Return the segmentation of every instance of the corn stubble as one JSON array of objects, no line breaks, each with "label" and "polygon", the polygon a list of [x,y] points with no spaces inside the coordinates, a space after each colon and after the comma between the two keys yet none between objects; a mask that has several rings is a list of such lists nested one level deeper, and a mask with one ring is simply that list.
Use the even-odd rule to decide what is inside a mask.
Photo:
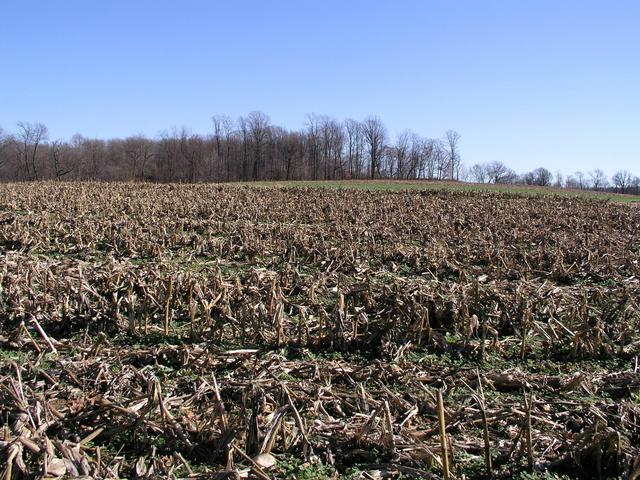
[{"label": "corn stubble", "polygon": [[547,469],[579,475],[638,477],[640,471],[639,390],[640,209],[632,206],[566,198],[520,197],[513,194],[449,192],[391,192],[198,185],[36,183],[0,186],[0,417],[3,478],[59,477],[126,478],[279,478],[279,463],[291,457],[328,466],[333,475],[360,478],[508,476],[518,471]]}]

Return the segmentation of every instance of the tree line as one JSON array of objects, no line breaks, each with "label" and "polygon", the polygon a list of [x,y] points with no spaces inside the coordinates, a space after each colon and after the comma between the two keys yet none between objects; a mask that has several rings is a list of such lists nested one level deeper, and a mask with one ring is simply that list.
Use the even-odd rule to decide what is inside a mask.
[{"label": "tree line", "polygon": [[467,180],[478,183],[507,184],[513,184],[543,186],[574,189],[618,192],[619,193],[640,195],[640,178],[627,170],[618,170],[609,179],[604,171],[598,168],[585,173],[579,170],[565,177],[562,172],[558,171],[554,174],[549,170],[543,167],[536,168],[532,171],[522,174],[518,174],[502,162],[498,161],[472,165],[466,172]]},{"label": "tree line", "polygon": [[47,179],[82,180],[117,180],[175,182],[282,180],[325,180],[378,178],[417,179],[459,179],[462,173],[459,149],[460,134],[450,130],[440,139],[425,138],[410,131],[402,132],[393,143],[383,123],[378,117],[371,116],[359,121],[350,119],[340,122],[328,116],[310,115],[301,130],[289,130],[273,124],[268,116],[261,112],[252,112],[235,120],[223,115],[213,116],[210,135],[197,135],[184,128],[165,131],[153,139],[138,135],[122,139],[90,139],[77,134],[67,141],[49,141],[47,126],[40,123],[18,122],[16,132],[7,134],[0,130],[0,179],[7,181],[27,181]]},{"label": "tree line", "polygon": [[195,134],[184,128],[165,131],[153,138],[137,135],[121,139],[91,139],[78,134],[67,140],[50,140],[47,127],[43,123],[18,122],[13,133],[4,132],[0,127],[0,181],[73,180],[178,182],[213,182],[275,180],[330,180],[378,178],[474,181],[480,183],[517,183],[546,186],[552,185],[573,188],[613,189],[625,193],[638,193],[640,179],[626,171],[618,172],[609,180],[600,169],[586,174],[578,172],[564,179],[561,173],[553,174],[543,167],[524,174],[518,174],[499,161],[465,167],[461,159],[459,134],[451,129],[439,138],[424,137],[408,129],[392,138],[379,117],[370,116],[362,120],[349,119],[342,121],[323,115],[309,114],[302,129],[291,130],[273,124],[266,114],[256,111],[236,119],[223,115],[213,116],[210,133],[206,135]]}]

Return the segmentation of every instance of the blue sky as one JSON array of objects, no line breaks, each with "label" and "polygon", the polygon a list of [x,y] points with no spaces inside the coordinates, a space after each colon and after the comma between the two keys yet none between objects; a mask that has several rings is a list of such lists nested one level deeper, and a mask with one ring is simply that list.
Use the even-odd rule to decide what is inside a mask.
[{"label": "blue sky", "polygon": [[45,122],[52,138],[67,138],[78,132],[91,137],[120,137],[138,133],[154,136],[164,129],[184,125],[201,134],[211,131],[210,116],[222,113],[236,117],[257,109],[267,113],[275,124],[300,129],[309,113],[360,119],[372,113],[382,118],[392,136],[408,127],[426,136],[440,136],[449,128],[460,132],[464,163],[501,160],[520,172],[540,166],[567,173],[601,167],[608,173],[624,167],[640,175],[640,1],[543,0],[429,1],[298,0],[170,1],[0,0],[0,126],[11,132],[19,120]]}]

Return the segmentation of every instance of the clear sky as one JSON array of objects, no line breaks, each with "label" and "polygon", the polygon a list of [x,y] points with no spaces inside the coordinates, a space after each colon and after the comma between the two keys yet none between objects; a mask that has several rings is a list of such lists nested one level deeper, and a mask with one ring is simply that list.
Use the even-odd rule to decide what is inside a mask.
[{"label": "clear sky", "polygon": [[601,167],[608,173],[624,167],[640,175],[640,1],[544,0],[443,0],[437,1],[291,0],[175,1],[0,0],[0,126],[12,132],[18,120],[45,122],[52,138],[68,138],[75,133],[104,138],[141,133],[152,136],[173,126],[187,126],[197,133],[211,132],[211,115],[221,113],[236,117],[257,109],[266,112],[275,124],[300,129],[309,113],[360,119],[372,113],[382,118],[392,136],[408,127],[425,136],[441,136],[448,128],[459,131],[464,163],[501,160],[519,172],[541,166],[567,173]]}]

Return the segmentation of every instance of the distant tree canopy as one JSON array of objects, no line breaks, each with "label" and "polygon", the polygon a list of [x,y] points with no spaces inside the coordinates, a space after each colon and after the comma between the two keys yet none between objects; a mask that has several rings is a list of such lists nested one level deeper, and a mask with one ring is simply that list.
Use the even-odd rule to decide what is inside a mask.
[{"label": "distant tree canopy", "polygon": [[252,112],[235,120],[223,115],[213,116],[211,133],[207,135],[193,134],[185,128],[162,132],[156,139],[139,136],[109,140],[89,139],[76,134],[70,141],[48,142],[47,129],[43,124],[19,122],[17,131],[10,135],[0,133],[0,179],[5,181],[51,179],[79,180],[86,179],[177,182],[283,180],[301,179],[326,180],[359,178],[450,179],[459,176],[461,164],[458,146],[459,134],[450,130],[442,139],[426,138],[409,131],[404,132],[395,143],[391,142],[383,122],[377,117],[371,116],[362,121],[349,119],[341,122],[327,116],[309,115],[302,130],[289,130],[272,124],[270,118],[262,112]]},{"label": "distant tree canopy", "polygon": [[467,169],[462,161],[459,133],[449,129],[441,138],[429,138],[406,129],[392,139],[380,117],[370,116],[361,121],[350,119],[339,121],[328,116],[311,114],[307,117],[304,127],[298,130],[289,130],[273,124],[267,114],[255,111],[234,120],[224,114],[212,117],[211,132],[206,135],[194,134],[184,127],[163,132],[154,139],[138,135],[122,139],[89,139],[77,134],[69,140],[50,141],[47,127],[41,123],[18,122],[15,132],[9,134],[0,127],[0,181],[67,180],[105,180],[167,182],[216,182],[270,180],[335,180],[367,178],[465,180],[481,183],[518,183],[532,185],[615,190],[624,193],[639,193],[640,178],[627,171],[618,171],[609,181],[602,170],[597,169],[587,174],[576,172],[563,179],[559,172],[554,175],[544,167],[519,175],[500,161],[472,165]]}]

